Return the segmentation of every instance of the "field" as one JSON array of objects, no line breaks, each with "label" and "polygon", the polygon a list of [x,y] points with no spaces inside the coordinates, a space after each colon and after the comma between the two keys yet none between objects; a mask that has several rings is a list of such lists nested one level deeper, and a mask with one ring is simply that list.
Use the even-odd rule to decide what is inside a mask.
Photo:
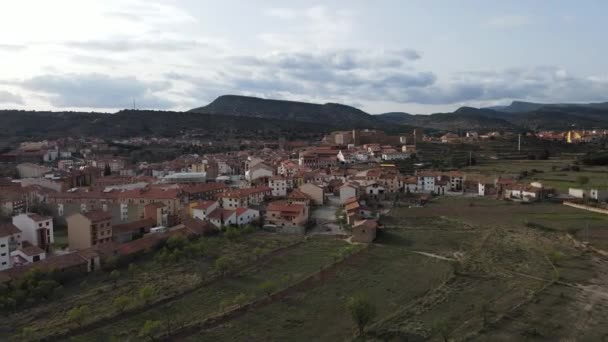
[{"label": "field", "polygon": [[[423,208],[394,207],[382,220],[385,229],[371,246],[351,245],[342,240],[330,238],[309,238],[303,241],[296,238],[266,234],[245,235],[237,242],[220,238],[208,239],[206,252],[215,257],[228,254],[244,260],[241,268],[219,277],[208,259],[180,262],[169,267],[150,260],[140,263],[140,269],[132,280],[125,272],[114,289],[104,272],[87,277],[88,284],[64,288],[67,295],[50,303],[8,316],[1,326],[3,331],[17,333],[25,327],[32,328],[31,340],[75,328],[65,314],[70,307],[87,304],[93,318],[110,317],[69,335],[72,341],[135,341],[155,339],[197,341],[341,341],[354,339],[356,330],[346,305],[348,297],[362,294],[373,304],[376,314],[365,330],[365,341],[454,340],[494,341],[571,339],[595,341],[608,338],[608,327],[603,324],[608,313],[608,259],[569,237],[580,240],[582,229],[597,233],[608,227],[607,217],[551,203],[521,204],[482,198],[436,198]],[[124,294],[137,298],[137,291],[143,283],[154,284],[158,294],[165,293],[164,301],[141,306],[141,310],[118,314],[109,299]],[[147,322],[159,322],[152,336],[140,332]],[[608,242],[598,238],[591,242],[597,248],[607,249]],[[251,257],[255,248],[265,250],[256,257]],[[193,289],[180,295],[184,289]]]},{"label": "field", "polygon": [[[498,161],[488,161],[476,166],[469,167],[465,169],[468,172],[478,172],[490,176],[494,176],[502,174],[510,174],[517,175],[524,171],[529,171],[536,170],[541,172],[531,174],[524,179],[529,181],[540,181],[547,186],[552,187],[562,193],[567,193],[569,188],[591,188],[608,189],[608,167],[602,166],[592,166],[578,165],[581,171],[560,171],[563,169],[574,164],[574,160],[500,160]],[[582,186],[578,181],[579,176],[588,178],[589,182]]]}]

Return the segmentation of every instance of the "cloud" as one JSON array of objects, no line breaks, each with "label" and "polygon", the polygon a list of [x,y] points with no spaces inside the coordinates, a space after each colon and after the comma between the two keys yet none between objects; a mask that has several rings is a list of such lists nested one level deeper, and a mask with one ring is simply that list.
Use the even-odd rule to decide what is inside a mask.
[{"label": "cloud", "polygon": [[202,47],[210,47],[210,45],[194,40],[157,39],[156,40],[126,39],[109,39],[105,40],[74,41],[66,43],[66,46],[91,51],[127,52],[137,50],[168,51],[190,50]]},{"label": "cloud", "polygon": [[0,90],[0,103],[25,104],[24,103],[23,99],[19,94],[15,94],[7,91]]},{"label": "cloud", "polygon": [[531,19],[529,16],[521,15],[507,15],[503,16],[499,16],[491,18],[488,22],[490,26],[501,28],[517,28],[529,25],[531,23]]},{"label": "cloud", "polygon": [[287,8],[271,8],[264,10],[264,14],[270,17],[272,17],[282,19],[293,19],[297,17],[298,16],[298,12],[293,9]]},{"label": "cloud", "polygon": [[26,45],[18,44],[0,44],[0,51],[4,50],[7,51],[18,51],[26,49],[27,47]]},{"label": "cloud", "polygon": [[168,82],[147,82],[141,81],[134,77],[111,77],[100,74],[68,74],[66,75],[42,75],[21,82],[21,86],[28,90],[42,93],[47,95],[51,104],[56,107],[119,108],[126,108],[131,106],[134,99],[137,103],[138,107],[162,109],[172,108],[175,104],[154,94],[166,90],[171,86]]}]

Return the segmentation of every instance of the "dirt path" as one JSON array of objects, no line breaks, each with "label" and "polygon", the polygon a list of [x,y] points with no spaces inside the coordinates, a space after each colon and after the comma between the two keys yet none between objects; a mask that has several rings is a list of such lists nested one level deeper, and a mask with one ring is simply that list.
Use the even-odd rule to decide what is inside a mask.
[{"label": "dirt path", "polygon": [[413,253],[441,260],[448,261],[456,261],[456,259],[443,256],[431,253],[419,251],[410,251]]}]

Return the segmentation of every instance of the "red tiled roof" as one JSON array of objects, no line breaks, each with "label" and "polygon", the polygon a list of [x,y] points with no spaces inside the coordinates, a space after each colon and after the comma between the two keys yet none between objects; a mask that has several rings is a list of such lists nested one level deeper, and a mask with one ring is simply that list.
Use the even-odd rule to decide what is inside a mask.
[{"label": "red tiled roof", "polygon": [[14,224],[10,223],[0,223],[0,237],[4,237],[9,236],[15,234],[21,233],[20,229],[15,226]]},{"label": "red tiled roof", "polygon": [[217,203],[217,201],[208,201],[202,200],[204,201],[199,201],[196,203],[198,204],[191,208],[196,209],[200,209],[204,210],[207,209],[213,205]]},{"label": "red tiled roof", "polygon": [[218,220],[223,219],[221,218],[226,219],[230,217],[234,212],[234,210],[225,209],[221,208],[217,208],[206,216],[210,219],[214,219]]},{"label": "red tiled roof", "polygon": [[281,202],[273,202],[268,205],[267,210],[268,211],[276,211],[294,213],[298,213],[302,211],[304,209],[304,205],[298,204],[289,204],[283,201],[279,201]]},{"label": "red tiled roof", "polygon": [[271,188],[267,186],[259,186],[257,187],[256,187],[240,189],[229,191],[224,192],[218,195],[219,197],[226,198],[243,198],[248,197],[254,194],[262,193],[271,192]]},{"label": "red tiled roof", "polygon": [[196,235],[200,235],[207,236],[215,234],[218,232],[217,228],[212,224],[208,221],[204,221],[197,218],[187,218],[182,223],[185,227],[188,230],[192,233]]},{"label": "red tiled roof", "polygon": [[294,189],[288,196],[288,198],[293,199],[300,199],[311,200],[311,196],[305,193],[298,189]]}]

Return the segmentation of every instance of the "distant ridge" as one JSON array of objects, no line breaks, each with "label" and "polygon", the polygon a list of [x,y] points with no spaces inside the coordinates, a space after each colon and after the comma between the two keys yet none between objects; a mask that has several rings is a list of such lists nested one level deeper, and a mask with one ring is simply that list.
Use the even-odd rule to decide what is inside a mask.
[{"label": "distant ridge", "polygon": [[225,95],[217,98],[207,106],[192,109],[188,112],[262,118],[284,120],[290,120],[304,122],[325,123],[335,125],[346,125],[354,127],[380,127],[385,123],[374,116],[373,116],[359,109],[349,106],[335,103],[317,104],[293,101],[265,99],[255,97],[232,95]]}]

